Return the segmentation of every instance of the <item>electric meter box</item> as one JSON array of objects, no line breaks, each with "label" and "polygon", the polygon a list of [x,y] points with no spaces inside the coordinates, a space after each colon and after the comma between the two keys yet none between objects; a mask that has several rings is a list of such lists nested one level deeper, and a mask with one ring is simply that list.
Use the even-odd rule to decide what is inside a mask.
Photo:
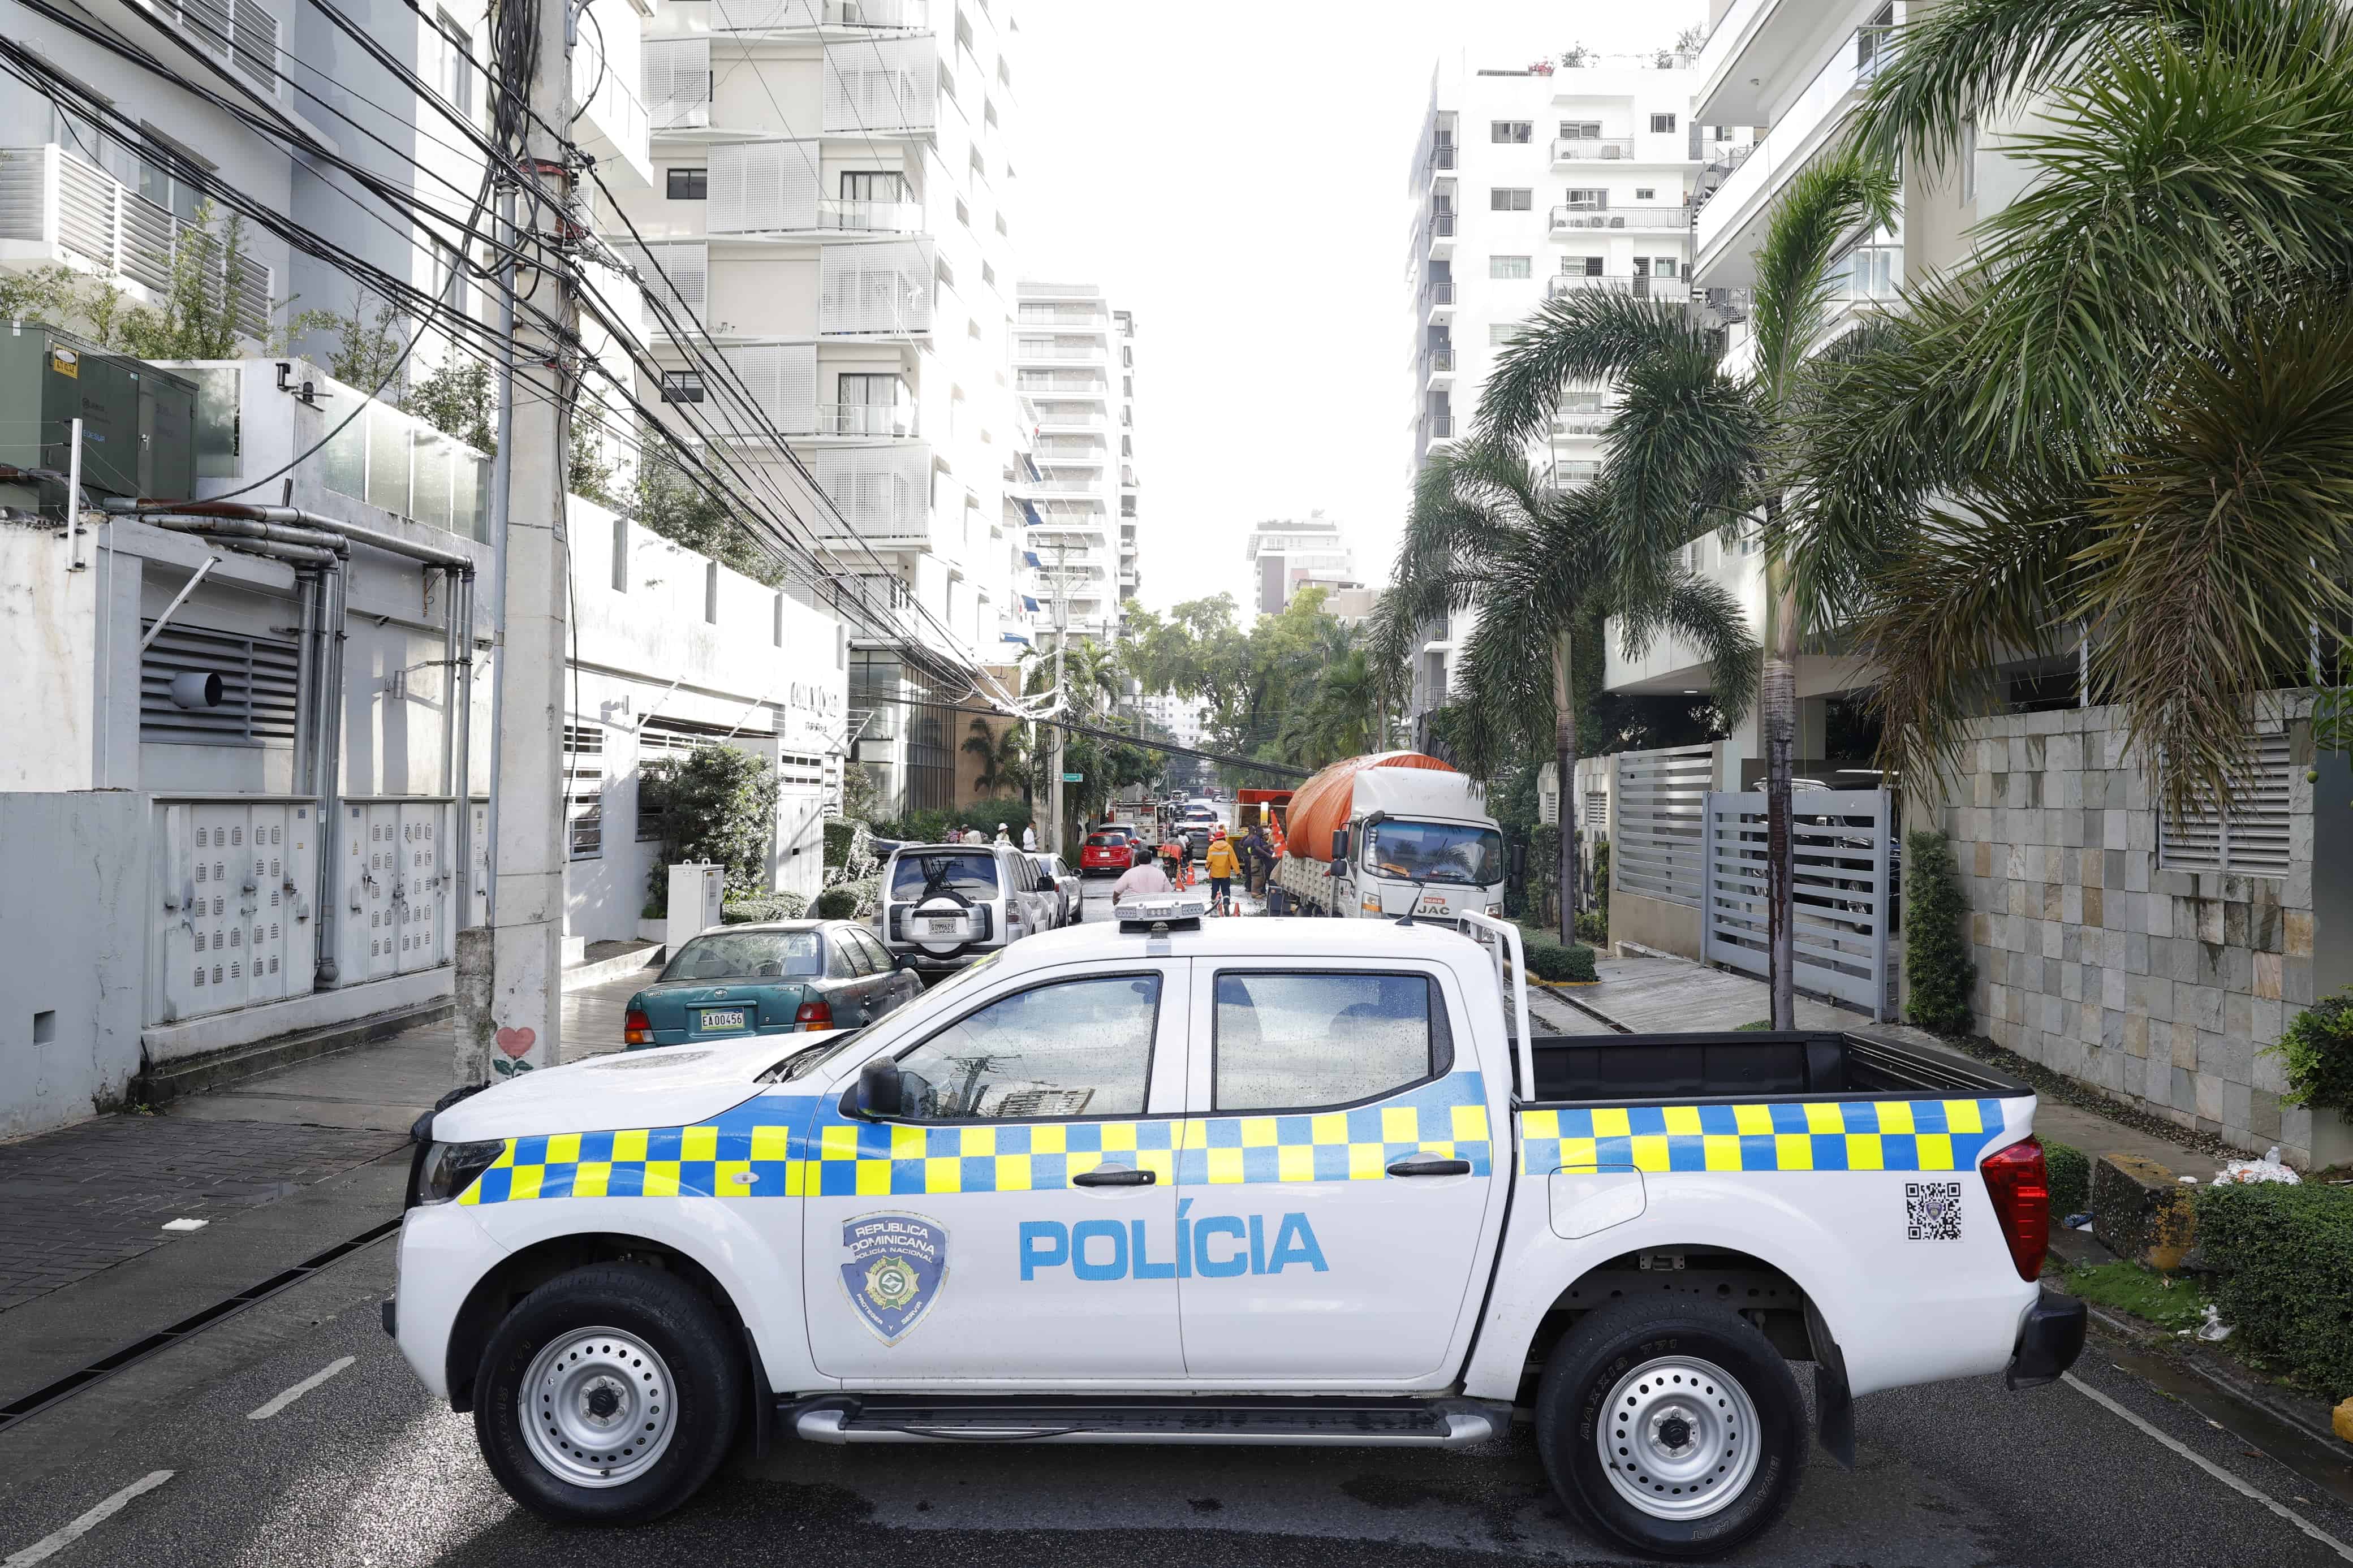
[{"label": "electric meter box", "polygon": [[[83,420],[82,479],[90,498],[191,499],[195,477],[195,428],[198,385],[185,374],[99,349],[83,338],[42,323],[0,324],[0,464],[70,472],[72,419]],[[64,485],[43,483],[0,484],[0,502],[63,520]]]}]

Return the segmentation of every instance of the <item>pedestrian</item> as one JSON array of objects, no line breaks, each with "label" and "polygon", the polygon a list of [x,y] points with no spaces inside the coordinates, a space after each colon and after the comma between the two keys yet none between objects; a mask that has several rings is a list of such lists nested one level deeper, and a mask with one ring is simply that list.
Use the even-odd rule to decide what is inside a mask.
[{"label": "pedestrian", "polygon": [[1169,893],[1174,890],[1170,879],[1155,861],[1142,860],[1131,867],[1113,886],[1113,900],[1115,909],[1124,900],[1130,898],[1143,898]]},{"label": "pedestrian", "polygon": [[1252,896],[1263,897],[1273,865],[1274,852],[1264,826],[1262,822],[1253,826],[1246,842],[1249,860],[1248,881],[1249,889]]},{"label": "pedestrian", "polygon": [[1026,852],[1035,853],[1038,848],[1038,838],[1034,824],[1025,825],[1021,846]]},{"label": "pedestrian", "polygon": [[1000,822],[997,826],[994,843],[999,847],[1010,847],[1012,844],[1008,824]]},{"label": "pedestrian", "polygon": [[1180,875],[1179,847],[1176,840],[1172,837],[1164,837],[1159,844],[1157,852],[1164,872],[1173,890]]},{"label": "pedestrian", "polygon": [[1237,860],[1233,847],[1227,837],[1224,828],[1220,826],[1213,829],[1206,858],[1206,867],[1209,880],[1212,908],[1219,913],[1230,916],[1233,912],[1231,889]]}]

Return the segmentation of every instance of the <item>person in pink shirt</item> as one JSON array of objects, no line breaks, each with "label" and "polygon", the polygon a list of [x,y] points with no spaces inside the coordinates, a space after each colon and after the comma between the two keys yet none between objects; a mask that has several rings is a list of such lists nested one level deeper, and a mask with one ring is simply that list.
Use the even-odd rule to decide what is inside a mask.
[{"label": "person in pink shirt", "polygon": [[1175,887],[1155,859],[1147,858],[1139,861],[1124,873],[1114,885],[1112,895],[1114,907],[1127,897],[1145,897],[1172,892]]}]

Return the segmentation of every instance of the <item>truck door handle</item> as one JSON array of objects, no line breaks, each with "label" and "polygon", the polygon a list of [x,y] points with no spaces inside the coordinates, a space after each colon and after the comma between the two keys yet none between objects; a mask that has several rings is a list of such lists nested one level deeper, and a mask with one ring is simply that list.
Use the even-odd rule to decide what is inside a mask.
[{"label": "truck door handle", "polygon": [[1122,1166],[1102,1166],[1071,1177],[1071,1184],[1079,1186],[1141,1186],[1155,1184],[1156,1176],[1153,1171]]},{"label": "truck door handle", "polygon": [[1424,1153],[1402,1158],[1386,1166],[1387,1175],[1400,1177],[1466,1175],[1472,1172],[1471,1163],[1463,1159],[1444,1157]]}]

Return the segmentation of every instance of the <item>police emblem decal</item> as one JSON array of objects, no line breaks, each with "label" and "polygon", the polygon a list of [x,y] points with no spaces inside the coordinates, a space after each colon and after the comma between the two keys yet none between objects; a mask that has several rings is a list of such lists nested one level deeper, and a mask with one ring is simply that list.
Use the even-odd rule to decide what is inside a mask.
[{"label": "police emblem decal", "polygon": [[917,1326],[941,1294],[946,1272],[948,1232],[934,1221],[914,1214],[886,1212],[859,1216],[843,1222],[842,1243],[847,1256],[839,1271],[850,1304],[866,1326],[886,1345],[895,1345]]}]

